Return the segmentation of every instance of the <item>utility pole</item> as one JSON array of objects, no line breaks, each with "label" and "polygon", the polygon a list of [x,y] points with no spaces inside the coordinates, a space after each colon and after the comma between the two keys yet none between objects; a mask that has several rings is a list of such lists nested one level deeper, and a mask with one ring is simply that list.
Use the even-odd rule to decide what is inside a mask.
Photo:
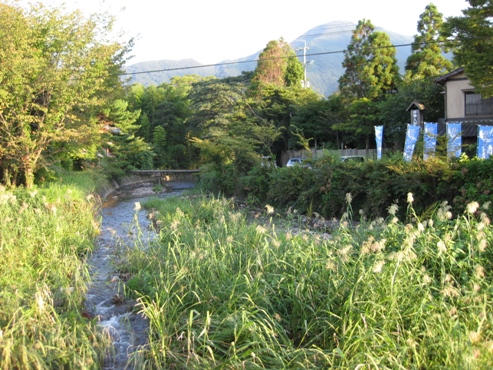
[{"label": "utility pole", "polygon": [[306,71],[307,69],[306,52],[309,48],[308,46],[307,48],[306,41],[304,40],[299,40],[304,42],[304,47],[295,50],[298,51],[303,50],[303,61],[304,77],[302,83],[303,88],[305,88],[309,87],[309,83],[307,80],[307,76]]}]

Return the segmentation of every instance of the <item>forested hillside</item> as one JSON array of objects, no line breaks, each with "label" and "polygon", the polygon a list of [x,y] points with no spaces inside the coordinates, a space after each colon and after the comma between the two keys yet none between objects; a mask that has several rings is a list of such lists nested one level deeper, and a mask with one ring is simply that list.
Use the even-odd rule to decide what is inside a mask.
[{"label": "forested hillside", "polygon": [[[313,90],[326,96],[337,90],[337,81],[343,72],[342,62],[344,57],[342,51],[346,49],[351,37],[351,33],[356,25],[350,22],[334,21],[312,28],[289,43],[303,62],[303,54],[304,40],[308,48],[306,52],[307,66],[307,78]],[[203,77],[212,76],[219,78],[238,76],[244,71],[253,71],[256,66],[256,61],[264,45],[259,45],[259,52],[239,59],[222,61],[219,65],[205,66],[192,59],[177,60],[161,60],[144,62],[128,65],[125,70],[130,73],[138,73],[131,76],[130,83],[140,83],[146,86],[153,84],[158,85],[164,82],[169,82],[172,77],[190,74],[196,74]],[[407,57],[411,54],[411,46],[402,46],[395,48],[400,72],[404,74],[404,68]],[[412,36],[406,36],[392,32],[386,31],[394,45],[409,45],[413,40]],[[157,71],[150,73],[142,73],[147,71]],[[199,68],[189,68],[197,65]]]}]

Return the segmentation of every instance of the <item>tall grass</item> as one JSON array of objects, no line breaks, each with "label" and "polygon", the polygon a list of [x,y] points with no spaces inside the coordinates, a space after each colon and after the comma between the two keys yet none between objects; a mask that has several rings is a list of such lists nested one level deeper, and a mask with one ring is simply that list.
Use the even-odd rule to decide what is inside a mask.
[{"label": "tall grass", "polygon": [[155,200],[147,204],[160,232],[160,241],[145,248],[129,248],[120,268],[133,274],[127,285],[127,292],[140,300],[141,310],[150,320],[150,344],[135,354],[133,361],[138,368],[304,369],[327,368],[356,369],[485,369],[493,365],[492,238],[490,220],[476,202],[462,215],[451,217],[449,207],[442,203],[427,220],[414,215],[412,195],[408,199],[407,224],[395,219],[396,207],[390,207],[388,218],[369,222],[362,221],[357,227],[351,227],[351,211],[330,237],[306,231],[293,233],[288,225],[276,226],[277,216],[268,207],[262,222],[251,222],[227,200],[202,197]]},{"label": "tall grass", "polygon": [[89,278],[86,256],[92,249],[98,226],[95,216],[95,199],[80,187],[59,183],[28,191],[22,188],[11,191],[0,189],[0,213],[2,217],[0,234],[0,369],[44,369],[65,368],[70,369],[97,368],[101,366],[104,353],[108,345],[108,339],[97,330],[96,323],[84,317],[81,312]]}]

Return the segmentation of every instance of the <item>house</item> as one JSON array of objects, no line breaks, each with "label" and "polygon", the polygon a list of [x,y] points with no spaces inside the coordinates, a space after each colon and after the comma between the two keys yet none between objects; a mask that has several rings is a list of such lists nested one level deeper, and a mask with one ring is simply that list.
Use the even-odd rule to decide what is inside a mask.
[{"label": "house", "polygon": [[443,86],[445,94],[445,117],[443,122],[439,122],[439,134],[445,132],[445,123],[458,122],[462,122],[462,132],[463,144],[477,144],[478,125],[493,126],[493,98],[483,99],[481,94],[477,93],[464,72],[464,68],[460,68],[436,79],[435,82]]}]

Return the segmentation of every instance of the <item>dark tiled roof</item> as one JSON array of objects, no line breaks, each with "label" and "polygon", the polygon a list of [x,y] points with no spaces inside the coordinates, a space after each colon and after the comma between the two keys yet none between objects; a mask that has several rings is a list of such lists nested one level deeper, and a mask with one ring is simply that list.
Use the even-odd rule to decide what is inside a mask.
[{"label": "dark tiled roof", "polygon": [[489,126],[493,126],[493,117],[489,118],[473,119],[464,119],[462,120],[458,119],[454,120],[450,120],[443,122],[438,122],[438,135],[446,135],[446,123],[457,123],[461,122],[462,132],[462,137],[476,137],[478,133],[478,125]]}]

